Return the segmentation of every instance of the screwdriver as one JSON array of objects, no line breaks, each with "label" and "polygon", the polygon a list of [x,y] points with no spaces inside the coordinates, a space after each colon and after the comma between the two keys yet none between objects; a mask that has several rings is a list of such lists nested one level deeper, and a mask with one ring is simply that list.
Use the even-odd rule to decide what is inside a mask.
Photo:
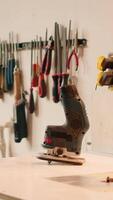
[{"label": "screwdriver", "polygon": [[31,41],[31,86],[30,91],[29,104],[29,112],[32,114],[35,110],[34,99],[33,94],[32,81],[32,72],[33,58],[33,41]]},{"label": "screwdriver", "polygon": [[47,92],[46,89],[46,84],[44,78],[44,73],[42,71],[42,39],[40,36],[40,48],[39,46],[40,50],[40,69],[39,82],[38,89],[39,95],[42,99],[43,98],[45,97]]},{"label": "screwdriver", "polygon": [[58,48],[57,44],[58,46],[57,41],[57,36],[58,38],[57,32],[58,26],[57,22],[55,22],[54,37],[54,74],[52,75],[53,81],[53,86],[52,90],[53,100],[56,104],[57,103],[59,102],[59,96],[58,85],[59,81],[58,68],[59,67],[58,64],[58,57],[57,53],[58,55],[57,48]]}]

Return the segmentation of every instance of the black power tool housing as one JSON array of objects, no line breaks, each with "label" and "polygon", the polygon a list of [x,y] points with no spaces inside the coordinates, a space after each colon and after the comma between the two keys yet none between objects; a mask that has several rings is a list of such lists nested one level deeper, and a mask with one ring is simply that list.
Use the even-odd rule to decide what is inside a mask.
[{"label": "black power tool housing", "polygon": [[45,133],[44,141],[43,143],[43,147],[48,148],[54,148],[56,147],[65,148],[70,152],[74,152],[77,154],[79,154],[81,150],[82,142],[84,135],[89,128],[89,121],[86,113],[85,106],[83,102],[79,96],[77,89],[75,85],[67,85],[69,86],[61,87],[61,95],[60,99],[63,106],[66,118],[66,122],[65,124],[61,126],[57,126],[51,125],[47,126]]}]

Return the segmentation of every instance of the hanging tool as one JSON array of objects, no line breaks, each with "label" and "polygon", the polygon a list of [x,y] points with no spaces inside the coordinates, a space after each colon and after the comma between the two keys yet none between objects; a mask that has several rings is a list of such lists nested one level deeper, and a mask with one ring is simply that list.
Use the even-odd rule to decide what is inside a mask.
[{"label": "hanging tool", "polygon": [[31,41],[31,86],[30,91],[29,104],[29,112],[32,114],[35,110],[35,106],[33,93],[32,82],[32,73],[33,59],[33,41]]},{"label": "hanging tool", "polygon": [[15,103],[18,103],[19,99],[20,101],[22,97],[22,72],[19,65],[19,59],[18,44],[19,46],[18,41],[18,37],[17,35],[15,46],[14,44],[15,50],[15,61],[14,76],[14,91]]},{"label": "hanging tool", "polygon": [[4,80],[2,79],[4,79],[3,74],[3,69],[4,65],[3,67],[4,63],[4,47],[3,49],[4,45],[3,47],[3,42],[1,42],[0,47],[0,99],[3,99],[4,94],[3,87]]},{"label": "hanging tool", "polygon": [[13,87],[13,73],[15,65],[14,50],[13,34],[13,33],[14,32],[10,33],[9,34],[9,48],[8,51],[9,51],[8,55],[9,53],[8,58],[8,65],[6,69],[7,84],[8,91],[12,91]]},{"label": "hanging tool", "polygon": [[38,69],[36,55],[36,40],[34,40],[33,45],[33,58],[32,71],[32,87],[38,87]]},{"label": "hanging tool", "polygon": [[26,114],[25,109],[25,101],[23,97],[22,98],[20,101],[16,102],[16,104],[14,106],[14,114],[13,112],[14,116],[14,126],[15,142],[17,143],[21,142],[22,138],[27,138],[28,133],[27,128]]},{"label": "hanging tool", "polygon": [[46,46],[46,50],[42,65],[42,73],[46,73],[44,74],[49,75],[51,68],[52,54],[53,41],[53,37],[51,35],[48,42],[48,45]]},{"label": "hanging tool", "polygon": [[6,75],[7,59],[7,42],[6,41],[2,41],[2,89],[1,93],[6,92],[7,92],[7,88]]},{"label": "hanging tool", "polygon": [[62,86],[67,86],[68,82],[69,73],[68,64],[68,60],[70,49],[72,45],[71,40],[71,20],[69,21],[68,36],[68,40],[67,37],[67,31],[66,27],[62,26],[62,62],[63,74],[62,72],[63,81]]},{"label": "hanging tool", "polygon": [[15,142],[17,143],[21,142],[22,138],[26,138],[28,134],[27,128],[27,124],[25,108],[25,104],[26,102],[24,97],[23,96],[23,87],[22,74],[22,70],[20,68],[20,64],[19,49],[18,36],[17,34],[16,40],[17,40],[14,46],[15,48],[15,65],[16,63],[14,70],[14,95],[15,99],[14,110],[14,130]]},{"label": "hanging tool", "polygon": [[49,42],[48,47],[48,57],[46,67],[46,75],[49,75],[50,73],[51,68],[52,56],[52,52],[53,42],[53,38],[54,37],[50,36],[49,40],[48,44]]},{"label": "hanging tool", "polygon": [[53,92],[52,96],[53,94],[53,100],[56,104],[59,100],[58,87],[58,81],[57,66],[57,24],[55,21],[54,39],[54,74],[52,75],[53,81],[53,87],[52,94]]},{"label": "hanging tool", "polygon": [[33,111],[36,111],[37,101],[37,92],[39,77],[39,72],[38,57],[38,49],[37,44],[38,46],[37,42],[39,42],[37,40],[39,39],[35,39],[33,42],[33,56],[32,71],[32,79],[31,83],[33,91],[32,89],[32,96],[34,104],[34,108],[35,110]]},{"label": "hanging tool", "polygon": [[4,97],[4,83],[5,79],[4,81],[5,71],[5,41],[2,41],[2,92]]},{"label": "hanging tool", "polygon": [[67,71],[67,55],[66,42],[66,38],[67,30],[63,25],[62,27],[62,31],[61,29],[62,33],[62,78],[63,78],[62,82],[62,86],[67,86],[68,82],[69,73]]},{"label": "hanging tool", "polygon": [[71,19],[69,22],[68,35],[67,46],[66,44],[67,48],[67,60],[66,62],[67,66],[67,70],[68,68],[68,60],[70,48],[72,46],[71,43]]},{"label": "hanging tool", "polygon": [[45,49],[45,54],[43,59],[42,66],[41,65],[42,70],[41,70],[44,75],[46,67],[47,57],[48,53],[46,43],[47,45],[47,32],[48,32],[46,28],[45,41],[44,47]]},{"label": "hanging tool", "polygon": [[4,41],[4,92],[8,92],[7,83],[7,79],[6,74],[8,63],[8,46],[7,41]]},{"label": "hanging tool", "polygon": [[54,41],[54,74],[52,75],[53,81],[53,100],[55,103],[59,102],[59,87],[61,86],[62,78],[62,70],[61,55],[61,44],[59,32],[59,26],[55,21],[55,26]]},{"label": "hanging tool", "polygon": [[[58,84],[58,91],[60,92],[60,87],[62,83],[62,57],[61,42],[60,33],[59,28],[59,24],[57,24],[57,63],[58,65],[57,70],[59,79]],[[58,94],[60,95],[60,93]]]},{"label": "hanging tool", "polygon": [[11,85],[11,89],[13,89],[13,85],[14,79],[13,74],[15,66],[15,62],[14,49],[14,35],[12,31],[11,33],[11,51],[9,63],[10,69],[10,77],[11,83],[10,81]]},{"label": "hanging tool", "polygon": [[76,30],[75,38],[74,43],[74,49],[73,47],[72,51],[69,56],[68,61],[68,68],[69,70],[71,66],[70,65],[72,58],[73,56],[75,58],[76,68],[76,72],[78,70],[79,60],[78,61],[77,49],[78,43],[77,45],[78,37],[78,30]]},{"label": "hanging tool", "polygon": [[39,47],[38,34],[36,37],[36,61],[37,69],[37,73],[36,71],[38,78],[38,85],[39,83],[39,77],[40,71],[39,58],[38,53],[39,55]]},{"label": "hanging tool", "polygon": [[[42,60],[42,40],[40,36],[40,69],[39,82],[38,88],[39,94],[40,97],[43,98],[45,97],[47,92],[46,89],[46,85],[44,77],[44,74],[42,70],[43,65]],[[44,63],[44,60],[43,61]]]},{"label": "hanging tool", "polygon": [[20,70],[21,74],[21,84],[22,96],[25,101],[28,101],[26,99],[26,95],[28,95],[28,92],[25,90],[24,89],[23,75],[22,70],[21,55],[19,44],[19,36],[20,35],[16,34],[16,42],[15,46],[16,58],[16,67]]}]

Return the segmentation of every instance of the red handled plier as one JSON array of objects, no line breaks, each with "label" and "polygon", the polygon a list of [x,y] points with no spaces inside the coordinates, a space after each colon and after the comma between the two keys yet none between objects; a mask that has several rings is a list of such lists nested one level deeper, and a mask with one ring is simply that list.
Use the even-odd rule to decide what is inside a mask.
[{"label": "red handled plier", "polygon": [[70,69],[70,63],[72,59],[73,55],[74,56],[76,65],[76,72],[78,70],[79,62],[77,51],[78,43],[78,30],[77,28],[75,36],[74,45],[73,44],[74,47],[70,55],[69,56],[67,63],[67,68]]},{"label": "red handled plier", "polygon": [[44,58],[42,64],[42,72],[43,74],[46,73],[44,74],[49,75],[51,68],[52,53],[53,42],[53,38],[54,37],[50,36],[48,44],[46,48],[46,50]]},{"label": "red handled plier", "polygon": [[75,48],[74,48],[69,56],[67,63],[67,68],[70,69],[70,63],[71,61],[73,56],[74,56],[76,64],[76,72],[78,69],[79,61],[77,53]]}]

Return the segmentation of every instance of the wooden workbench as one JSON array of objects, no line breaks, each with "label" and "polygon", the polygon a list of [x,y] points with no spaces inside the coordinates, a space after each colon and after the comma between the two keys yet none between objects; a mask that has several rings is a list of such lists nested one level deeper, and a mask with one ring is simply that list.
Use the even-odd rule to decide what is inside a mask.
[{"label": "wooden workbench", "polygon": [[45,161],[43,161],[36,159],[35,155],[25,155],[25,156],[9,158],[5,159],[0,159],[0,193],[2,193],[2,197],[0,199],[6,200],[10,199],[13,200],[13,197],[9,199],[9,196],[13,196],[23,200],[76,200],[74,199],[81,200],[113,200],[113,183],[108,184],[102,181],[109,175],[113,177],[113,158],[93,155],[81,155],[86,158],[86,162],[81,166],[77,166],[58,163],[53,163],[50,165]]}]

